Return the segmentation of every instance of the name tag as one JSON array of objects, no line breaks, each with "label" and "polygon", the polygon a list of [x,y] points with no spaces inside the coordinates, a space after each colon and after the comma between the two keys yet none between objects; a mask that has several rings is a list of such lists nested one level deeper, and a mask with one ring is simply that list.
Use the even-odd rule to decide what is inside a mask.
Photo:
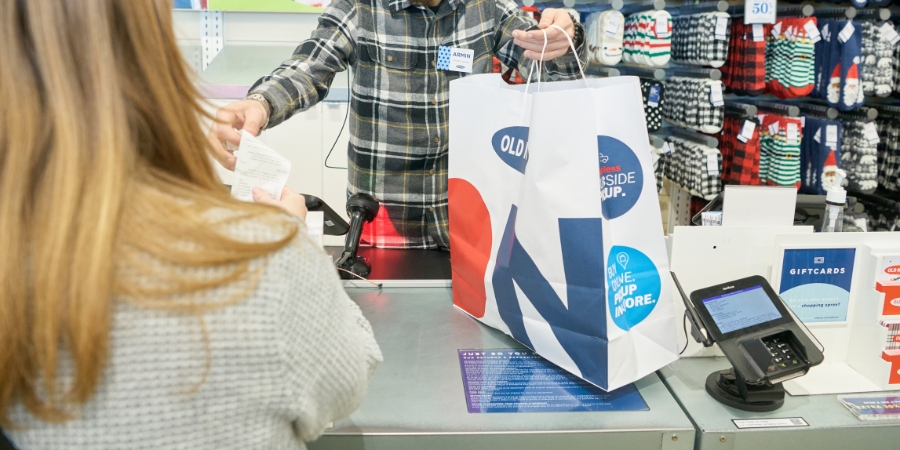
[{"label": "name tag", "polygon": [[453,48],[442,46],[439,48],[438,61],[436,67],[441,70],[454,71],[468,73],[472,72],[474,56],[474,49],[469,49]]}]

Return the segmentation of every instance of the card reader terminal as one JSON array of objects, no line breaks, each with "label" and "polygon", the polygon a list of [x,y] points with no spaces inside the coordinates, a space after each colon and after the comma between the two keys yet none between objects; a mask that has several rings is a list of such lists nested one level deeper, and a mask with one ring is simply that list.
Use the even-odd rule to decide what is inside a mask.
[{"label": "card reader terminal", "polygon": [[771,411],[783,405],[784,392],[781,382],[804,375],[811,368],[824,360],[821,346],[774,291],[763,277],[753,276],[694,291],[687,298],[674,274],[672,275],[685,303],[691,323],[704,328],[710,340],[716,342],[734,368],[711,374],[707,381],[707,391],[718,401],[736,408],[751,411]]},{"label": "card reader terminal", "polygon": [[769,376],[777,375],[778,372],[786,372],[803,364],[797,350],[791,347],[790,343],[785,341],[778,337],[770,336],[761,339],[769,351],[772,358],[767,369]]}]

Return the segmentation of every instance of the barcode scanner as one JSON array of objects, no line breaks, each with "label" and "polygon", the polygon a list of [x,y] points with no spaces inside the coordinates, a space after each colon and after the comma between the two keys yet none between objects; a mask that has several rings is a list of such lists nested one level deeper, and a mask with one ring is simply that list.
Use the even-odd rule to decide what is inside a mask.
[{"label": "barcode scanner", "polygon": [[344,269],[340,273],[341,278],[348,279],[356,278],[353,274],[363,277],[367,277],[372,269],[366,262],[364,257],[356,256],[361,236],[362,228],[364,223],[373,221],[379,210],[380,204],[375,198],[368,194],[358,193],[348,197],[346,211],[350,219],[349,232],[346,237],[344,250],[341,256],[335,264],[340,269]]}]

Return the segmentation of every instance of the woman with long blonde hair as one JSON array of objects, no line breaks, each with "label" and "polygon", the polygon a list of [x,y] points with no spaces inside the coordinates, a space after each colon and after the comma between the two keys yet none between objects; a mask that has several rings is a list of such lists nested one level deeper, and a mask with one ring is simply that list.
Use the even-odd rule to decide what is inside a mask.
[{"label": "woman with long blonde hair", "polygon": [[342,290],[333,267],[307,234],[300,219],[289,213],[304,214],[302,197],[287,190],[281,201],[256,197],[265,204],[242,203],[231,198],[215,174],[200,120],[204,113],[172,32],[171,0],[0,0],[0,425],[18,448],[297,448],[320,435],[328,423],[349,413],[361,403],[370,377],[381,356],[367,321]]}]

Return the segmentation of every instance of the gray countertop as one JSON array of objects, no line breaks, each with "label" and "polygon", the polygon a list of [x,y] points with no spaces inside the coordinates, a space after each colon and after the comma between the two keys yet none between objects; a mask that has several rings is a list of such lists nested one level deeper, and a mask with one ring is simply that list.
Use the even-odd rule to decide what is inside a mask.
[{"label": "gray countertop", "polygon": [[[697,427],[698,431],[698,448],[757,450],[776,447],[826,449],[900,449],[900,422],[865,422],[858,419],[839,402],[836,395],[796,396],[786,395],[784,406],[775,411],[767,413],[754,413],[737,410],[718,403],[705,392],[705,380],[710,373],[729,368],[729,364],[724,357],[709,358],[686,358],[675,362],[659,371],[664,380]],[[731,419],[791,418],[802,417],[810,426],[793,428],[738,429]]]},{"label": "gray countertop", "polygon": [[485,326],[453,307],[450,288],[396,288],[391,289],[349,289],[349,294],[360,306],[372,325],[385,359],[373,378],[368,395],[362,406],[348,418],[337,422],[311,449],[336,448],[515,448],[520,449],[557,447],[571,449],[633,448],[690,449],[693,445],[693,426],[656,374],[638,380],[636,384],[650,411],[468,414],[457,354],[458,349],[491,349],[522,348],[520,344],[502,333]]}]

